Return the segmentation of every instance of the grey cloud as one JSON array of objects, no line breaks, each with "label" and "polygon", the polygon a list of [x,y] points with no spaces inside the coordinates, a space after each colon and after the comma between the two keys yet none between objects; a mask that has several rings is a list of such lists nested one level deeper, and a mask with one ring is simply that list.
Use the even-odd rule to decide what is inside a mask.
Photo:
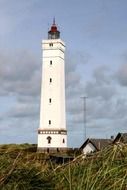
[{"label": "grey cloud", "polygon": [[89,121],[92,119],[97,119],[101,121],[101,120],[106,119],[111,119],[112,117],[113,112],[114,114],[114,103],[113,105],[112,100],[105,101],[102,99],[91,99],[89,102],[88,107],[89,105],[88,110],[89,118],[88,116]]},{"label": "grey cloud", "polygon": [[84,84],[82,84],[82,76],[80,72],[80,70],[78,70],[78,66],[80,69],[80,67],[85,65],[88,61],[90,56],[89,56],[84,53],[83,55],[83,52],[74,52],[76,53],[67,52],[67,54],[65,63],[66,73],[65,71],[66,75],[66,95],[67,99],[77,97],[79,96],[80,97],[82,93],[84,88]]},{"label": "grey cloud", "polygon": [[86,94],[87,92],[88,97],[95,98],[100,97],[105,100],[109,100],[117,93],[117,89],[116,88],[113,84],[113,78],[111,72],[110,74],[110,69],[106,66],[100,66],[96,68],[95,69],[93,72],[93,80],[89,81],[87,81],[85,89]]},{"label": "grey cloud", "polygon": [[[86,94],[88,97],[86,104],[86,109],[87,125],[89,129],[92,128],[99,130],[99,127],[100,128],[104,129],[101,131],[107,131],[107,135],[109,130],[113,132],[116,128],[118,131],[118,125],[121,129],[124,128],[126,117],[127,111],[126,106],[127,102],[127,98],[121,99],[121,91],[115,83],[112,72],[111,71],[108,67],[104,66],[101,66],[94,69],[93,74],[93,78],[83,83],[82,78],[79,73],[77,69],[75,69],[75,73],[73,70],[73,75],[77,75],[76,76],[75,80],[71,80],[71,77],[69,78],[71,81],[70,85],[67,86],[67,94],[68,92],[67,101],[67,110],[69,115],[68,122],[69,125],[72,129],[75,125],[76,128],[80,128],[81,132],[83,130],[82,126],[84,121],[83,118],[84,111],[83,108],[83,103],[80,99],[81,95]],[[115,121],[117,121],[117,125],[115,127]],[[121,121],[123,121],[122,126],[121,125]]]},{"label": "grey cloud", "polygon": [[[72,65],[72,72],[71,70],[71,66],[70,64],[69,71],[68,70],[66,74],[67,74],[66,78],[67,82],[66,88],[67,102],[67,112],[69,116],[68,118],[68,122],[71,127],[72,124],[78,127],[82,125],[84,121],[83,115],[84,115],[83,101],[81,100],[81,96],[85,96],[84,95],[88,96],[87,103],[86,101],[87,110],[86,114],[88,126],[89,125],[94,127],[95,121],[98,121],[98,124],[100,127],[99,122],[103,125],[104,121],[108,120],[110,124],[110,122],[113,118],[113,114],[115,113],[115,102],[114,104],[113,99],[117,94],[117,90],[113,83],[114,83],[110,69],[106,66],[97,66],[93,72],[93,77],[92,79],[85,82],[84,82],[81,74],[77,68],[77,64],[73,64],[75,65]],[[71,65],[74,62],[70,62]]]},{"label": "grey cloud", "polygon": [[[81,73],[78,72],[77,66],[76,64],[72,64],[69,68],[66,79],[67,81],[66,93],[67,97],[67,112],[69,115],[68,119],[68,123],[70,126],[74,126],[81,127],[83,124],[83,114],[84,112],[83,107],[83,103],[80,99],[81,96],[84,95],[88,96],[87,105],[87,110],[86,114],[87,120],[87,124],[90,128],[94,128],[96,125],[98,130],[100,126],[101,127],[104,127],[105,131],[110,129],[108,128],[115,128],[114,124],[114,120],[118,120],[118,123],[117,125],[121,123],[119,120],[124,120],[126,119],[127,110],[126,109],[126,104],[127,100],[122,101],[120,97],[121,95],[120,90],[115,82],[116,82],[113,76],[112,70],[108,67],[104,65],[96,67],[93,72],[93,78],[90,79],[85,82],[83,81]],[[126,78],[126,73],[125,76]]]},{"label": "grey cloud", "polygon": [[18,55],[15,55],[15,53],[12,57],[11,55],[9,56],[5,54],[6,55],[1,54],[3,55],[0,54],[0,75],[1,79],[6,80],[16,81],[21,80],[19,81],[24,80],[22,81],[30,80],[33,74],[37,69],[36,61],[34,56],[31,54],[25,51],[18,53]]},{"label": "grey cloud", "polygon": [[100,97],[104,99],[104,100],[108,100],[112,98],[116,93],[116,91],[115,87],[114,87],[111,85],[98,85],[96,82],[92,81],[94,82],[89,81],[91,82],[87,82],[85,90],[88,96],[89,97],[93,98]]},{"label": "grey cloud", "polygon": [[68,114],[70,114],[74,116],[75,116],[79,114],[83,111],[83,101],[80,97],[77,97],[67,100],[67,108]]},{"label": "grey cloud", "polygon": [[125,98],[118,98],[116,102],[115,107],[114,115],[116,119],[124,119],[122,120],[127,119],[127,99]]},{"label": "grey cloud", "polygon": [[7,143],[25,143],[23,142],[36,143],[37,141],[37,131],[36,131],[39,124],[38,123],[38,119],[32,119],[32,116],[31,118],[17,119],[19,118],[11,119],[7,119],[3,122],[1,123],[0,128],[0,142],[1,144],[6,142]]},{"label": "grey cloud", "polygon": [[6,113],[7,117],[16,118],[20,118],[31,117],[29,118],[37,117],[39,114],[39,105],[37,104],[33,104],[27,103],[29,104],[25,103],[26,104],[20,103],[16,103],[15,106],[11,107],[9,111]]},{"label": "grey cloud", "polygon": [[122,64],[119,68],[115,75],[115,77],[119,83],[119,84],[123,86],[127,86],[127,64]]},{"label": "grey cloud", "polygon": [[67,73],[66,78],[66,87],[71,87],[71,88],[76,86],[76,84],[79,84],[81,79],[80,75],[74,71],[73,72],[69,71],[71,72]]},{"label": "grey cloud", "polygon": [[73,52],[68,51],[66,52],[65,61],[65,66],[67,74],[69,72],[74,72],[78,66],[82,66],[80,65],[84,64],[88,63],[89,59],[91,59],[91,55],[90,55],[86,53],[81,51],[77,51]]},{"label": "grey cloud", "polygon": [[74,52],[76,53],[67,52],[66,63],[65,61],[66,69],[66,102],[67,112],[69,116],[68,123],[73,122],[73,123],[75,122],[74,120],[81,122],[82,120],[80,116],[79,116],[81,112],[82,115],[82,102],[81,97],[83,93],[84,95],[84,89],[85,84],[83,83],[82,82],[82,76],[80,72],[81,71],[77,68],[83,66],[88,63],[88,59],[91,57],[86,54],[82,52]]},{"label": "grey cloud", "polygon": [[110,74],[110,70],[107,66],[103,65],[104,66],[97,67],[94,71],[93,76],[96,80],[97,84],[101,85],[106,84],[110,84],[111,82],[111,76],[108,74]]},{"label": "grey cloud", "polygon": [[[8,104],[8,108],[4,110],[4,112],[0,114],[0,125],[1,133],[2,137],[0,137],[0,141],[2,144],[2,139],[4,139],[4,142],[24,142],[24,140],[28,141],[28,134],[32,135],[33,131],[32,133],[33,128],[38,128],[39,124],[39,102],[41,78],[41,67],[40,60],[36,58],[37,57],[33,54],[29,52],[24,50],[25,51],[15,51],[15,53],[3,51],[0,52],[0,86],[1,84],[0,92],[0,96],[11,97],[13,97],[13,104],[12,102]],[[23,136],[24,130],[25,132],[28,128],[29,125],[29,133],[25,136]],[[36,135],[36,133],[35,133],[31,139],[35,139]],[[36,120],[36,125],[34,124],[35,122]]]},{"label": "grey cloud", "polygon": [[26,51],[21,51],[23,52],[17,53],[16,51],[17,55],[13,54],[14,55],[6,54],[1,52],[0,55],[0,82],[1,86],[0,90],[0,94],[5,94],[7,95],[12,94],[16,96],[19,94],[32,96],[33,95],[38,95],[40,87],[41,72],[40,65],[34,55]]}]

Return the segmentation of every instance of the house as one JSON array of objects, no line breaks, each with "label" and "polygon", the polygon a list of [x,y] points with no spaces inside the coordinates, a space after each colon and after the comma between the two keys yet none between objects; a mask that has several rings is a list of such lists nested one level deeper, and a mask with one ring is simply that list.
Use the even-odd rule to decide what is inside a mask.
[{"label": "house", "polygon": [[110,144],[112,143],[112,139],[92,139],[88,138],[82,145],[80,148],[81,151],[85,154],[91,153],[97,151],[98,151],[104,148]]},{"label": "house", "polygon": [[113,142],[114,144],[120,142],[125,143],[126,145],[127,141],[127,133],[118,133],[116,137]]}]

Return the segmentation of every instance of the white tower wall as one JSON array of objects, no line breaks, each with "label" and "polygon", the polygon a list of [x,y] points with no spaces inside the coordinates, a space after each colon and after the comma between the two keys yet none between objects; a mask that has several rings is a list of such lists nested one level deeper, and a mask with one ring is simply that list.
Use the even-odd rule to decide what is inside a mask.
[{"label": "white tower wall", "polygon": [[66,148],[67,146],[67,133],[66,128],[65,107],[65,76],[64,61],[64,57],[65,45],[63,41],[59,39],[49,39],[47,40],[43,40],[42,43],[42,49],[43,53],[42,60],[43,64],[42,73],[42,78],[41,97],[40,118],[40,126],[38,130],[38,148],[40,149],[53,148]]}]

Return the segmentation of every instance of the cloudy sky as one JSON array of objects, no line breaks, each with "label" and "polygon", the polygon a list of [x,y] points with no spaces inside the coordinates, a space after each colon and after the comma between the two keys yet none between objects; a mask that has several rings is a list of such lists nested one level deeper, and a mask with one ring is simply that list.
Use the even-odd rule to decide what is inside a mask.
[{"label": "cloudy sky", "polygon": [[62,40],[66,43],[66,111],[68,135],[68,143],[69,147],[78,147],[84,142],[84,121],[83,96],[89,97],[86,100],[86,133],[87,137],[100,138],[110,138],[111,135],[115,135],[119,132],[127,132],[127,0],[121,0],[61,0],[0,0],[0,143],[37,143],[37,130],[39,126],[40,93],[41,79],[41,71],[42,67],[41,58],[42,54],[41,49],[41,40],[47,38],[47,32],[52,23],[53,17],[55,17],[60,31]]}]

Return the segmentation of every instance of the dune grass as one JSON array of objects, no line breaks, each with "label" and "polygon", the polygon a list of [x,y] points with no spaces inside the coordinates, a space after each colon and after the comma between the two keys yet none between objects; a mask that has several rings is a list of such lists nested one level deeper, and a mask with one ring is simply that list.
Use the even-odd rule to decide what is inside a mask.
[{"label": "dune grass", "polygon": [[79,156],[69,163],[61,165],[56,164],[50,161],[49,156],[50,155],[39,153],[29,151],[31,146],[27,144],[23,145],[9,145],[0,146],[0,189],[3,190],[52,190],[50,189],[59,190],[127,190],[127,145],[119,143],[120,144],[110,146],[103,150],[99,152],[90,155],[84,158],[83,154]]}]

